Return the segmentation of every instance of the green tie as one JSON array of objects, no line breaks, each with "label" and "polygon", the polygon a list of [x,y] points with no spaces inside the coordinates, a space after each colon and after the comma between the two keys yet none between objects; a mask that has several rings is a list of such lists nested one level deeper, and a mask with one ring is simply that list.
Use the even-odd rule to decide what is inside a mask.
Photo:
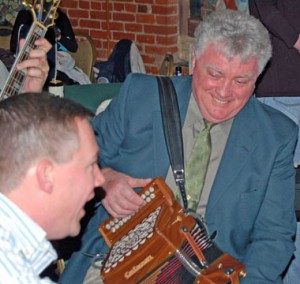
[{"label": "green tie", "polygon": [[193,210],[196,211],[201,194],[205,179],[209,161],[211,152],[211,144],[210,131],[214,124],[210,122],[204,121],[205,127],[198,135],[192,151],[191,156],[187,164],[185,173],[186,179],[185,185],[187,194],[188,203],[188,207]]}]

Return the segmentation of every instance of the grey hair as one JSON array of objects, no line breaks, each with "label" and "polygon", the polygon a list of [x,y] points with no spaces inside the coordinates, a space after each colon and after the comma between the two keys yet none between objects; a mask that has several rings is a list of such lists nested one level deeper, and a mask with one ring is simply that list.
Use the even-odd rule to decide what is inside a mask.
[{"label": "grey hair", "polygon": [[204,19],[198,26],[195,31],[195,36],[196,40],[195,45],[195,55],[197,59],[209,44],[215,44],[228,59],[232,59],[239,55],[243,62],[246,62],[253,57],[257,57],[259,73],[263,71],[272,54],[272,50],[269,33],[260,21],[249,15],[236,11],[230,10],[214,11],[206,17]]},{"label": "grey hair", "polygon": [[0,192],[9,191],[18,185],[32,164],[39,159],[49,159],[59,163],[65,162],[71,159],[76,149],[78,149],[80,144],[76,122],[76,118],[88,119],[94,114],[82,106],[69,100],[53,96],[47,93],[26,93],[20,95],[8,98],[0,103]]}]

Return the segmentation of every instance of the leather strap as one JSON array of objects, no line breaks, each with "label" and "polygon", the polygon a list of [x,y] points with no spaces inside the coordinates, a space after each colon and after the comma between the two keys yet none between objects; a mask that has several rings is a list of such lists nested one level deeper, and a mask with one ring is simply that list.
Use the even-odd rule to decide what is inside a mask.
[{"label": "leather strap", "polygon": [[165,138],[170,160],[172,170],[176,183],[179,188],[184,208],[187,209],[188,205],[186,195],[184,184],[185,184],[184,167],[184,158],[183,149],[182,130],[180,116],[176,92],[172,81],[169,77],[157,76],[156,79],[157,79],[160,98],[160,102],[164,132]]}]

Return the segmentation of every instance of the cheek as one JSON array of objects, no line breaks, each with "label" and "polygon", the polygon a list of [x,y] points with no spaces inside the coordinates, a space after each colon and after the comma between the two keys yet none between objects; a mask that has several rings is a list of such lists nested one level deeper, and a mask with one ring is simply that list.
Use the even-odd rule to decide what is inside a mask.
[{"label": "cheek", "polygon": [[209,99],[209,95],[208,97],[207,93],[218,87],[218,82],[215,80],[214,80],[203,74],[198,74],[193,80],[193,89],[195,94],[196,92],[196,97],[200,98],[201,101],[206,101],[204,100]]},{"label": "cheek", "polygon": [[235,92],[236,96],[235,97],[237,105],[241,105],[241,107],[245,105],[248,101],[249,99],[252,95],[252,87],[249,87],[242,90],[239,90]]}]

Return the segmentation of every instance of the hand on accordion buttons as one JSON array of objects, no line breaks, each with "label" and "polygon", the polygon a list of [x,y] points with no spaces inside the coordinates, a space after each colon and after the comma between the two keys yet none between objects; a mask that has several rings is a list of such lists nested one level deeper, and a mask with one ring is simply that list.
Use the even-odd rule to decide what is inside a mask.
[{"label": "hand on accordion buttons", "polygon": [[133,178],[120,172],[115,171],[109,168],[103,168],[102,171],[105,177],[105,182],[102,187],[105,192],[105,196],[102,201],[103,205],[110,215],[114,217],[121,217],[123,218],[131,214],[137,210],[144,205],[145,201],[133,190],[133,188],[142,187],[146,186],[151,180],[150,178],[146,179]]}]

